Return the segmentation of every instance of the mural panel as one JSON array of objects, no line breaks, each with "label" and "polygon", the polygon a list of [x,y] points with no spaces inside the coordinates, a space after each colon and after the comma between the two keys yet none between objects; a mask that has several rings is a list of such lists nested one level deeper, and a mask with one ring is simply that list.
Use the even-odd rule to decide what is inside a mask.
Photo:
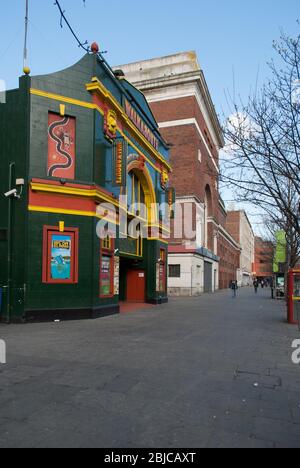
[{"label": "mural panel", "polygon": [[75,179],[76,136],[76,119],[68,116],[62,117],[57,114],[49,113],[48,124],[48,159],[47,174],[49,177],[53,177],[69,179]]}]

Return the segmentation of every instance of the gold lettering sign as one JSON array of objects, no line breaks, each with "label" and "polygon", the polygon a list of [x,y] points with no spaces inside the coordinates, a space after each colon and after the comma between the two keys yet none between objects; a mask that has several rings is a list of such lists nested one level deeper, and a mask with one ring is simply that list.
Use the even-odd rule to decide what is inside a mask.
[{"label": "gold lettering sign", "polygon": [[70,242],[68,241],[53,241],[53,248],[55,249],[59,249],[70,250]]},{"label": "gold lettering sign", "polygon": [[122,142],[116,144],[116,184],[121,185],[122,183],[122,178],[123,174],[122,172],[123,168],[122,166],[123,160],[123,146]]},{"label": "gold lettering sign", "polygon": [[135,110],[127,100],[125,100],[125,110],[127,115],[130,119],[144,136],[151,144],[157,151],[159,148],[159,142],[157,138],[156,138],[154,134],[144,122]]}]

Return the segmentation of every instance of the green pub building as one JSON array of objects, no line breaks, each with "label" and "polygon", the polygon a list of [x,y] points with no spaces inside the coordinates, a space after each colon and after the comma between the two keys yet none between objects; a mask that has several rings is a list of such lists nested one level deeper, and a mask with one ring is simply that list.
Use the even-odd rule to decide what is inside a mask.
[{"label": "green pub building", "polygon": [[[77,64],[63,71],[43,76],[31,77],[28,69],[20,79],[19,89],[6,92],[5,102],[0,105],[0,274],[1,300],[0,319],[4,322],[24,322],[63,319],[95,318],[119,312],[121,302],[146,302],[155,304],[167,301],[167,260],[169,225],[167,219],[175,196],[168,182],[171,169],[168,159],[168,146],[161,137],[157,124],[143,94],[126,81],[121,70],[113,72],[100,53],[97,44],[92,44],[92,53],[87,53]],[[137,230],[131,232],[133,224]]]}]

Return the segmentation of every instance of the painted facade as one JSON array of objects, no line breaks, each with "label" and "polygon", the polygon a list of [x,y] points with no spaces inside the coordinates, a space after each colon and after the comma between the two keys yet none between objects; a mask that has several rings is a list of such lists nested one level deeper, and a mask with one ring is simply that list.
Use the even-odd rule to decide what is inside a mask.
[{"label": "painted facade", "polygon": [[[6,103],[0,105],[0,189],[3,194],[10,188],[16,188],[16,196],[0,197],[0,285],[4,294],[1,309],[1,321],[16,321],[91,318],[119,312],[119,301],[159,303],[167,301],[167,241],[162,239],[163,234],[167,237],[169,229],[156,205],[172,198],[168,180],[170,169],[168,147],[161,136],[155,119],[143,95],[127,81],[113,72],[101,55],[94,53],[85,56],[71,68],[45,76],[23,76],[20,80],[20,88],[7,92]],[[145,234],[144,238],[128,234],[128,226],[132,221],[138,224],[137,231]]]},{"label": "painted facade", "polygon": [[171,185],[175,187],[177,204],[176,218],[181,225],[181,212],[192,211],[190,224],[194,232],[192,238],[185,235],[175,235],[173,228],[169,249],[169,292],[173,295],[198,295],[204,292],[213,292],[221,288],[228,287],[230,281],[236,278],[239,266],[240,245],[226,230],[223,205],[220,201],[219,186],[219,153],[224,144],[224,139],[221,128],[202,69],[194,52],[187,52],[120,66],[128,80],[144,93],[159,124],[160,129],[166,141],[171,144],[170,155],[173,171],[171,175]]}]

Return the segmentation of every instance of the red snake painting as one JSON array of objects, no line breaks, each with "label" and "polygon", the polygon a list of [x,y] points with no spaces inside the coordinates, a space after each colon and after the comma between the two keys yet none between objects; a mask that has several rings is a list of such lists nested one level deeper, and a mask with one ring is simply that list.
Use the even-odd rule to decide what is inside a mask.
[{"label": "red snake painting", "polygon": [[[65,116],[62,120],[56,121],[50,124],[48,130],[50,139],[55,143],[56,149],[56,155],[63,157],[66,161],[53,164],[48,167],[48,177],[55,177],[55,172],[59,170],[68,171],[72,166],[74,161],[72,156],[66,150],[70,149],[73,142],[69,132],[67,128],[70,122],[70,118]],[[59,131],[54,131],[59,128]]]}]

